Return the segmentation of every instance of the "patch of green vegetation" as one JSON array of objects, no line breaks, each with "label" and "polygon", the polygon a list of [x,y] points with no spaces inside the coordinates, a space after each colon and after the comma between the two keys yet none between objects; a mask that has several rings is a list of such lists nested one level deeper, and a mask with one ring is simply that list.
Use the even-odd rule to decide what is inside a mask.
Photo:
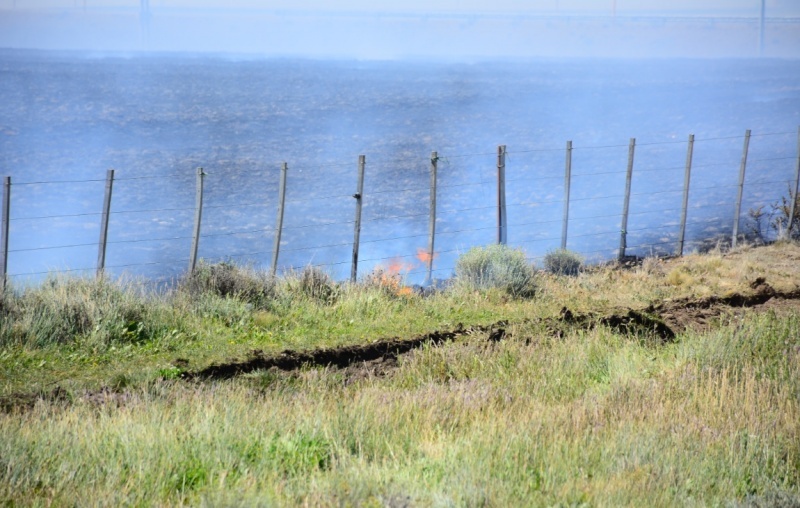
[{"label": "patch of green vegetation", "polygon": [[[800,496],[800,432],[799,377],[800,316],[786,319],[767,313],[729,322],[708,333],[685,333],[674,343],[657,345],[601,327],[590,331],[575,330],[559,338],[544,334],[534,322],[509,327],[511,338],[490,344],[477,334],[463,341],[425,347],[403,358],[393,373],[350,380],[338,370],[320,368],[288,373],[263,371],[225,382],[193,383],[158,381],[139,385],[107,403],[78,397],[70,405],[42,404],[26,412],[0,415],[0,499],[17,503],[195,505],[226,500],[235,491],[239,502],[250,504],[267,498],[271,504],[367,505],[399,500],[415,505],[484,503],[490,505],[553,505],[567,501],[595,505],[721,505],[760,506],[791,502]],[[744,333],[763,335],[747,354],[719,356]]]},{"label": "patch of green vegetation", "polygon": [[544,258],[544,267],[547,272],[558,275],[574,276],[578,275],[579,271],[583,264],[583,260],[580,255],[567,249],[557,249],[547,253]]},{"label": "patch of green vegetation", "polygon": [[[536,275],[536,296],[520,299],[502,288],[459,285],[428,296],[400,291],[399,283],[336,284],[320,273],[274,280],[226,266],[207,270],[199,282],[182,282],[172,291],[158,296],[112,280],[66,280],[2,296],[0,362],[0,395],[67,392],[0,415],[0,505],[351,505],[355,506],[474,505],[672,505],[792,506],[800,496],[800,314],[793,306],[763,313],[720,317],[701,332],[678,332],[674,340],[664,341],[646,330],[554,319],[565,305],[577,316],[595,313],[601,296],[604,308],[639,303],[641,309],[654,299],[684,297],[698,291],[692,282],[671,285],[668,275],[687,258],[650,270],[583,269],[576,277]],[[183,374],[260,349],[265,353],[367,343],[377,339],[500,322],[505,335],[489,340],[491,330],[470,332],[454,341],[425,345],[382,366],[355,364],[345,369],[306,366],[291,372],[264,369],[224,381],[184,381]],[[800,258],[800,248],[782,244],[774,267],[767,266],[766,255],[747,251],[699,259],[689,271],[708,288],[744,287],[767,270],[770,283],[790,285],[797,277],[777,278],[791,268],[784,260]],[[32,312],[49,315],[47,328],[38,324]]]},{"label": "patch of green vegetation", "polygon": [[474,247],[459,257],[455,268],[456,278],[456,283],[466,290],[482,290],[497,289],[516,297],[532,297],[536,290],[534,269],[527,260],[523,251],[511,248],[501,243],[484,247]]}]

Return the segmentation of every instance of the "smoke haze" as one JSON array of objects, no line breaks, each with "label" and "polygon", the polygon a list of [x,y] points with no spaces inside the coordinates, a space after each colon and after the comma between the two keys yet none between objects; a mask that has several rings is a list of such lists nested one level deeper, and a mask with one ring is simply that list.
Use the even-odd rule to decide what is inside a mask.
[{"label": "smoke haze", "polygon": [[760,0],[692,1],[685,0],[672,2],[617,0],[468,1],[464,0],[367,2],[359,0],[337,2],[276,0],[268,3],[242,0],[236,2],[169,0],[0,0],[0,48],[125,52],[154,51],[233,53],[241,55],[326,58],[394,59],[403,58],[468,59],[559,57],[738,57],[766,56],[800,58],[800,3],[789,0],[766,0],[763,33],[760,25],[761,7]]}]

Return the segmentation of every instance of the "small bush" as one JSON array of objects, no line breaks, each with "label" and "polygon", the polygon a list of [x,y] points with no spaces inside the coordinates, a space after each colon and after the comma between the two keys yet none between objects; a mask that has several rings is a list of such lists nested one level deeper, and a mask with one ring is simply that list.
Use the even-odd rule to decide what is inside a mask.
[{"label": "small bush", "polygon": [[534,280],[535,274],[533,267],[527,260],[524,253],[520,250],[510,248],[501,244],[484,247],[476,247],[469,250],[458,259],[455,270],[457,283],[471,289],[483,289],[498,288],[515,297],[532,297],[536,289]]},{"label": "small bush", "polygon": [[583,260],[580,255],[572,251],[565,249],[559,249],[547,253],[544,259],[544,264],[545,270],[551,273],[559,275],[576,276],[583,264]]},{"label": "small bush", "polygon": [[104,279],[89,279],[54,276],[44,281],[40,286],[26,290],[19,295],[7,294],[3,296],[3,329],[0,339],[1,343],[19,343],[31,346],[43,346],[55,343],[68,343],[80,336],[90,336],[101,345],[117,342],[136,342],[148,339],[170,325],[167,316],[155,316],[163,310],[154,298],[149,298],[140,293],[132,286]]},{"label": "small bush", "polygon": [[368,290],[376,290],[388,296],[400,297],[413,295],[413,289],[405,285],[402,274],[397,271],[377,268],[361,279],[361,286]]},{"label": "small bush", "polygon": [[792,200],[793,190],[789,187],[786,194],[768,206],[764,205],[748,210],[749,224],[747,228],[745,238],[759,244],[765,244],[772,238],[780,239],[787,238],[796,240],[800,239],[800,213],[795,214],[790,228],[789,220],[792,213],[792,207],[796,211],[800,210],[800,196],[795,197],[794,203]]},{"label": "small bush", "polygon": [[665,269],[663,261],[659,258],[650,256],[645,258],[642,262],[640,269],[641,272],[647,275],[661,277],[665,275]]},{"label": "small bush", "polygon": [[269,273],[254,270],[249,268],[236,266],[225,262],[213,264],[206,264],[201,262],[193,274],[187,274],[180,282],[180,288],[194,298],[208,293],[224,297],[229,297],[249,303],[258,308],[264,308],[276,295],[276,281]]},{"label": "small bush", "polygon": [[320,268],[315,266],[308,266],[301,272],[297,278],[296,285],[297,290],[305,297],[325,303],[331,303],[336,300],[339,293],[338,286],[328,274]]}]

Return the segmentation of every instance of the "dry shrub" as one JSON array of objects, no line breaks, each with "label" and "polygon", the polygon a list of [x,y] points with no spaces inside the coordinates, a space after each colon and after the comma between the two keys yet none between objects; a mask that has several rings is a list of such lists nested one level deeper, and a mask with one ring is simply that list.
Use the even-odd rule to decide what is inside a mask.
[{"label": "dry shrub", "polygon": [[186,275],[179,284],[179,289],[186,292],[195,299],[205,294],[210,294],[237,299],[249,303],[258,308],[264,308],[276,295],[276,281],[270,274],[247,267],[242,267],[224,262],[213,264],[208,264],[201,262],[194,273]]},{"label": "dry shrub", "polygon": [[333,303],[338,297],[340,292],[339,287],[329,274],[319,267],[315,266],[308,266],[297,276],[296,284],[290,284],[291,287],[296,287],[300,294],[310,299],[325,303]]},{"label": "dry shrub", "polygon": [[382,268],[377,268],[365,276],[361,281],[362,286],[368,289],[375,289],[389,296],[411,296],[413,292],[412,288],[405,285],[402,274],[398,271],[394,270],[390,268],[386,269]]},{"label": "dry shrub", "polygon": [[583,260],[580,255],[567,249],[557,249],[546,254],[544,261],[545,270],[551,273],[559,275],[577,276],[583,264]]},{"label": "dry shrub", "polygon": [[666,274],[665,269],[664,262],[660,259],[656,257],[646,257],[642,262],[640,268],[640,272],[646,275],[651,276],[662,277]]},{"label": "dry shrub", "polygon": [[694,282],[694,278],[688,273],[687,269],[683,265],[678,267],[674,268],[666,275],[666,280],[667,284],[674,286],[686,286],[690,285]]}]

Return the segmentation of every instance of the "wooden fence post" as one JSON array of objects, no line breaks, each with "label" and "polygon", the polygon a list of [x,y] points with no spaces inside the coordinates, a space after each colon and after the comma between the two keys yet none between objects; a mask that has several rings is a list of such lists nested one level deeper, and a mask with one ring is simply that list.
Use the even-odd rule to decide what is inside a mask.
[{"label": "wooden fence post", "polygon": [[682,207],[680,226],[678,248],[678,256],[682,256],[684,251],[685,241],[685,234],[688,211],[688,201],[690,185],[691,171],[693,156],[694,134],[690,134],[688,140],[688,144],[685,169],[684,186],[683,192]]},{"label": "wooden fence post", "polygon": [[276,276],[280,246],[284,216],[285,205],[286,183],[288,168],[288,164],[284,161],[281,171],[279,187],[279,201],[276,227],[275,231],[273,251],[271,271],[272,276]]},{"label": "wooden fence post", "polygon": [[737,246],[742,200],[748,153],[749,145],[751,134],[751,130],[747,129],[745,135],[743,152],[740,167],[738,186],[738,193],[735,208],[735,213],[732,237],[732,248]]},{"label": "wooden fence post", "polygon": [[203,197],[203,182],[205,174],[202,167],[197,169],[196,184],[196,204],[194,228],[192,246],[189,269],[190,274],[195,273],[199,244],[202,215]]},{"label": "wooden fence post", "polygon": [[800,183],[800,126],[798,129],[798,149],[795,167],[795,172],[794,193],[790,196],[791,200],[789,217],[787,226],[786,237],[791,239],[792,228],[794,221],[796,212],[798,193],[798,187]]},{"label": "wooden fence post", "polygon": [[3,256],[0,260],[0,275],[2,286],[2,291],[6,291],[7,281],[8,253],[9,242],[10,210],[10,200],[11,180],[11,176],[6,176],[3,183],[2,206],[2,223],[0,227],[0,256]]},{"label": "wooden fence post", "polygon": [[626,253],[627,229],[629,210],[632,176],[634,161],[635,145],[636,141],[635,138],[630,138],[626,177],[626,184],[621,223],[620,244],[618,258],[621,262],[625,257]]},{"label": "wooden fence post", "polygon": [[102,213],[101,217],[100,234],[98,250],[97,269],[96,276],[99,278],[103,276],[105,266],[105,262],[107,242],[107,237],[113,186],[115,170],[110,168],[107,172]]},{"label": "wooden fence post", "polygon": [[498,192],[497,201],[498,209],[497,216],[498,232],[497,243],[505,245],[507,242],[507,224],[506,203],[505,180],[505,165],[506,145],[499,145],[497,152],[497,178]]},{"label": "wooden fence post", "polygon": [[429,243],[427,265],[427,277],[424,285],[429,285],[433,284],[432,273],[433,260],[435,252],[436,207],[437,187],[437,181],[438,153],[435,151],[431,153],[430,166],[430,207],[429,230]]},{"label": "wooden fence post", "polygon": [[353,196],[356,200],[355,222],[354,231],[354,237],[351,272],[351,282],[356,284],[357,278],[358,262],[360,238],[361,223],[363,196],[363,191],[365,167],[365,155],[360,155],[358,161],[358,172],[357,191]]},{"label": "wooden fence post", "polygon": [[570,188],[571,178],[572,145],[571,140],[566,143],[566,156],[565,179],[562,231],[561,244],[561,249],[566,249],[569,217]]}]

